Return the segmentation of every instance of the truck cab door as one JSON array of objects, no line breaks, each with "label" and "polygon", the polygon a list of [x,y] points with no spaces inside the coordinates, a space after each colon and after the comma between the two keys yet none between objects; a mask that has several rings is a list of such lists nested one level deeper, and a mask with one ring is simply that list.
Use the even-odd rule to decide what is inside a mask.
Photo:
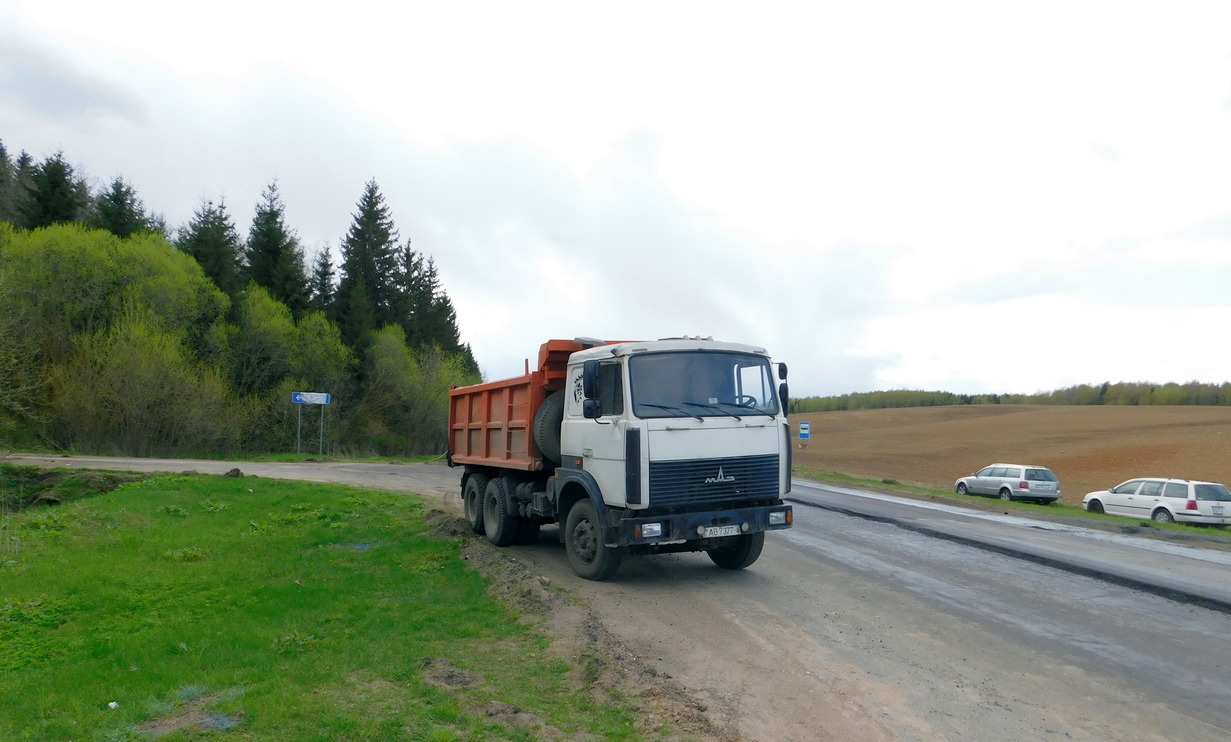
[{"label": "truck cab door", "polygon": [[[621,506],[626,505],[626,456],[629,423],[625,413],[623,365],[619,360],[599,361],[595,395],[588,400],[592,407],[598,401],[599,415],[591,419],[585,418],[583,410],[587,400],[583,391],[583,365],[571,366],[569,373],[569,388],[571,392],[566,402],[561,444],[563,457],[566,462],[580,462],[581,468],[590,474],[598,483],[604,502],[610,505]],[[639,469],[640,459],[636,463]]]}]

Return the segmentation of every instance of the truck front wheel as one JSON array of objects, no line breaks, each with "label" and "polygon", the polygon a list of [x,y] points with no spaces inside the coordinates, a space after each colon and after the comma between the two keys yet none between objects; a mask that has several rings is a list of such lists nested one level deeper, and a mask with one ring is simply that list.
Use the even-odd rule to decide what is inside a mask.
[{"label": "truck front wheel", "polygon": [[593,504],[588,500],[580,500],[569,511],[565,527],[565,544],[570,565],[577,574],[586,579],[598,581],[604,580],[613,575],[622,563],[624,552],[623,548],[607,546],[604,541],[602,525],[598,518]]},{"label": "truck front wheel", "polygon": [[746,568],[755,562],[759,557],[763,549],[765,532],[759,532],[726,538],[724,545],[706,551],[712,561],[721,568],[734,570]]}]

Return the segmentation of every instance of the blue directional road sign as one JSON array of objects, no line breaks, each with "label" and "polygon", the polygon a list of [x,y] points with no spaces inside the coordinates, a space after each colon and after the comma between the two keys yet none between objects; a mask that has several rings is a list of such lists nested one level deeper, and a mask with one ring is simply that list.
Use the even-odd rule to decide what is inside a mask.
[{"label": "blue directional road sign", "polygon": [[799,424],[799,439],[810,439],[810,422],[806,421],[801,421]]},{"label": "blue directional road sign", "polygon": [[327,393],[309,392],[292,392],[292,402],[303,404],[319,404],[324,405],[330,403],[331,395]]}]

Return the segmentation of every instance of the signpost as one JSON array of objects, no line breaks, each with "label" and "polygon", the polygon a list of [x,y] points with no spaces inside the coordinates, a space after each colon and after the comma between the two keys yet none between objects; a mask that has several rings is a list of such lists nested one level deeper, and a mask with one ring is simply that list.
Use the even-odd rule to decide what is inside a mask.
[{"label": "signpost", "polygon": [[799,424],[799,432],[798,437],[802,440],[810,439],[810,422],[806,421],[801,421]]},{"label": "signpost", "polygon": [[[331,400],[331,395],[327,393],[313,392],[292,392],[291,401],[299,405],[308,404],[321,405],[320,420],[319,454],[323,456],[324,405],[328,405]],[[298,407],[298,419],[296,452],[299,453],[301,449],[302,417],[302,407]]]}]

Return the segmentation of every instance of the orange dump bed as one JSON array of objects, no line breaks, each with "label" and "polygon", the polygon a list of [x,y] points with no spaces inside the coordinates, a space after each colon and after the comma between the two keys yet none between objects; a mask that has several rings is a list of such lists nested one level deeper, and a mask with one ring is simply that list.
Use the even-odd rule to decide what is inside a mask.
[{"label": "orange dump bed", "polygon": [[451,389],[449,418],[450,434],[449,453],[453,463],[481,465],[530,471],[543,469],[543,458],[534,442],[533,429],[535,414],[549,393],[564,387],[568,357],[587,346],[572,340],[549,340],[540,347],[538,368],[519,377]]}]

